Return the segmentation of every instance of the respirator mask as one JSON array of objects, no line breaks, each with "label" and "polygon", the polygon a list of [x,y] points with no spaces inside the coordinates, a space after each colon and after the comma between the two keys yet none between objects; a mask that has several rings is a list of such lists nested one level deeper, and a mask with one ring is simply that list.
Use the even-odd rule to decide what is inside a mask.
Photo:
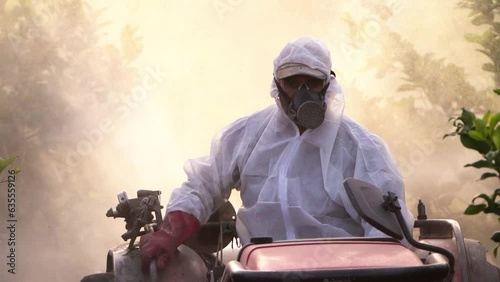
[{"label": "respirator mask", "polygon": [[295,123],[307,129],[313,129],[318,127],[323,123],[327,106],[325,99],[326,90],[328,89],[329,83],[324,86],[320,93],[312,90],[305,84],[301,84],[296,91],[294,98],[292,99],[285,93],[276,79],[275,82],[279,91],[280,99],[285,99],[287,105],[286,112],[287,116]]}]

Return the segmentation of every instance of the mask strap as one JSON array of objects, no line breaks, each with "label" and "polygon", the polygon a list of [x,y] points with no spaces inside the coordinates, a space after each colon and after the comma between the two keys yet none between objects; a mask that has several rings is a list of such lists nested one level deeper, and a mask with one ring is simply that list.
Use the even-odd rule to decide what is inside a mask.
[{"label": "mask strap", "polygon": [[[330,82],[326,84],[320,94],[324,97],[326,94],[326,92],[329,86]],[[331,76],[332,74],[335,79],[336,77],[336,75],[334,71],[332,69],[330,72]]]},{"label": "mask strap", "polygon": [[291,101],[291,100],[281,87],[279,83],[274,76],[274,80],[275,84],[277,87],[280,99],[283,97],[286,100],[287,104]]},{"label": "mask strap", "polygon": [[327,89],[328,89],[330,83],[327,83],[322,90],[320,94],[322,97],[325,97]]}]

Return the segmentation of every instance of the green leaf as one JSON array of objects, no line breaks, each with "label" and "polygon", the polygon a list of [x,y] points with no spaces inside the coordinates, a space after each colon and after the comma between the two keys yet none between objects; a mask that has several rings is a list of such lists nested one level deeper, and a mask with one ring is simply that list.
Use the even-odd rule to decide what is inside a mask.
[{"label": "green leaf", "polygon": [[483,141],[479,141],[472,139],[469,135],[461,134],[460,137],[461,142],[464,147],[475,150],[482,154],[485,154],[489,152],[491,148],[488,144]]},{"label": "green leaf", "polygon": [[[488,50],[480,49],[474,49],[477,51],[481,53],[490,58],[491,58],[491,54]],[[488,40],[485,41],[488,42]]]},{"label": "green leaf", "polygon": [[497,155],[494,162],[495,162],[495,170],[497,170],[497,172],[500,172],[500,150],[498,155],[497,153]]},{"label": "green leaf", "polygon": [[[457,117],[459,118],[452,118],[449,120],[453,120],[453,126],[456,127],[456,132],[460,134],[465,133],[463,134],[467,133],[462,131],[464,131],[464,123],[461,117]],[[470,130],[470,126],[468,126],[466,130]]]},{"label": "green leaf", "polygon": [[492,139],[494,146],[495,144],[496,149],[499,149],[500,147],[500,127],[496,128],[492,135]]},{"label": "green leaf", "polygon": [[[464,0],[464,1],[459,2],[459,7],[464,8],[470,8],[470,5],[466,4],[468,3],[464,3],[468,0]],[[473,9],[469,12],[468,16],[471,18],[474,16],[479,14],[480,13]]]},{"label": "green leaf", "polygon": [[494,93],[497,93],[495,94],[500,95],[500,89],[494,89],[494,91],[493,89]]},{"label": "green leaf", "polygon": [[[474,202],[479,198],[480,198],[487,202],[487,204],[486,208],[482,208],[482,211],[485,213],[489,213],[493,212],[497,213],[497,206],[498,206],[493,199],[497,197],[494,194],[491,199],[489,196],[484,193],[481,193],[473,198],[472,201],[473,204],[470,206],[473,206]],[[485,205],[483,204],[479,204],[478,206]],[[495,193],[497,192],[496,190]]]},{"label": "green leaf", "polygon": [[493,136],[493,133],[497,124],[500,122],[500,112],[498,113],[496,113],[490,116],[489,123],[490,136]]},{"label": "green leaf", "polygon": [[464,125],[468,126],[468,127],[472,128],[474,124],[474,122],[476,118],[474,114],[475,113],[473,113],[469,111],[464,108],[462,108],[462,113],[461,118],[464,123]]},{"label": "green leaf", "polygon": [[484,15],[481,14],[479,15],[474,18],[473,18],[471,22],[475,25],[477,26],[480,25],[484,24],[489,22],[489,18]]},{"label": "green leaf", "polygon": [[121,45],[123,52],[125,60],[128,62],[134,61],[141,53],[143,48],[142,40],[144,38],[136,35],[137,29],[138,28],[127,25],[121,30]]},{"label": "green leaf", "polygon": [[469,205],[464,212],[464,214],[469,215],[474,215],[479,213],[483,211],[486,207],[486,205],[484,204],[479,204],[477,205]]},{"label": "green leaf", "polygon": [[460,135],[460,139],[463,146],[469,149],[475,149],[476,147],[476,141],[469,136],[467,135]]},{"label": "green leaf", "polygon": [[469,136],[473,139],[479,141],[484,141],[486,140],[486,136],[484,136],[482,132],[478,130],[470,130],[468,133]]},{"label": "green leaf", "polygon": [[491,238],[491,240],[492,240],[497,243],[500,243],[500,231],[495,231],[497,232],[494,232]]},{"label": "green leaf", "polygon": [[10,164],[17,159],[15,158],[17,157],[12,157],[6,160],[5,160],[0,157],[0,173]]},{"label": "green leaf", "polygon": [[22,170],[18,167],[17,166],[13,168],[15,174],[19,174]]},{"label": "green leaf", "polygon": [[483,180],[491,177],[498,177],[498,174],[489,172],[485,173],[483,173],[479,180]]},{"label": "green leaf", "polygon": [[477,119],[476,118],[475,123],[476,128],[474,129],[481,133],[481,135],[485,138],[489,137],[488,136],[488,133],[486,125],[486,121],[485,121],[482,119]]},{"label": "green leaf", "polygon": [[484,193],[482,193],[477,195],[472,199],[473,204],[474,203],[476,199],[480,198],[485,200],[489,205],[492,204],[492,199],[489,197],[490,196]]},{"label": "green leaf", "polygon": [[500,33],[500,22],[494,22],[493,25],[494,29],[496,33]]},{"label": "green leaf", "polygon": [[500,215],[500,207],[499,209],[498,204],[494,204],[494,205],[487,206],[484,210],[483,212],[486,214],[491,213],[493,213],[497,215]]},{"label": "green leaf", "polygon": [[453,132],[451,133],[445,134],[443,137],[444,140],[446,137],[452,137],[457,135],[457,132]]},{"label": "green leaf", "polygon": [[487,161],[489,162],[490,166],[490,168],[494,168],[495,166],[494,164],[496,159],[498,158],[499,151],[495,151],[491,150],[484,156]]},{"label": "green leaf", "polygon": [[477,161],[471,164],[467,164],[463,167],[472,167],[470,166],[477,168],[487,168],[491,165],[490,164],[488,161],[484,160],[480,160],[478,161]]},{"label": "green leaf", "polygon": [[491,116],[491,112],[489,109],[483,116],[482,121],[486,124],[484,125],[488,124],[489,121]]},{"label": "green leaf", "polygon": [[495,190],[492,196],[493,196],[492,199],[494,201],[495,201],[497,196],[500,196],[500,188],[499,188],[495,189]]},{"label": "green leaf", "polygon": [[406,85],[402,85],[396,90],[399,91],[411,91],[416,89],[417,87],[415,85],[409,84],[404,84]]},{"label": "green leaf", "polygon": [[494,65],[490,63],[486,63],[482,65],[482,68],[484,71],[496,73],[497,71],[495,65]]},{"label": "green leaf", "polygon": [[484,40],[482,36],[477,34],[468,33],[464,35],[464,38],[468,41],[473,43],[477,43],[481,44]]}]

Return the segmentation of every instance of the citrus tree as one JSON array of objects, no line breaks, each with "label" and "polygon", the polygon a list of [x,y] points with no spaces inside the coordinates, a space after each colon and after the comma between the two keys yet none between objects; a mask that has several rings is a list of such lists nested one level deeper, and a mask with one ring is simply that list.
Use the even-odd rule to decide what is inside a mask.
[{"label": "citrus tree", "polygon": [[[453,218],[460,221],[467,236],[484,242],[489,240],[490,232],[496,229],[493,224],[486,225],[473,220],[468,215],[473,211],[493,213],[497,191],[490,195],[486,182],[476,185],[469,185],[471,177],[469,173],[450,168],[445,177],[433,172],[430,166],[445,165],[461,163],[463,155],[456,152],[461,149],[460,143],[439,142],[442,136],[448,129],[447,118],[457,115],[464,108],[462,116],[454,123],[460,127],[461,138],[470,148],[473,141],[479,144],[483,158],[479,161],[469,165],[488,170],[480,177],[491,180],[498,172],[493,167],[495,152],[499,147],[493,142],[497,116],[486,108],[500,109],[500,101],[491,89],[500,87],[500,26],[498,14],[500,6],[497,0],[457,0],[459,7],[469,11],[471,25],[482,27],[482,32],[477,34],[471,33],[464,34],[464,41],[477,46],[477,56],[486,56],[487,62],[482,65],[483,78],[481,85],[474,85],[460,64],[432,53],[423,53],[415,48],[415,44],[391,28],[388,20],[397,12],[397,7],[379,3],[364,2],[364,7],[371,12],[371,16],[361,19],[347,16],[345,20],[350,29],[351,42],[347,54],[362,54],[366,70],[374,71],[379,80],[399,78],[399,83],[394,92],[357,100],[357,106],[362,109],[372,109],[369,116],[365,112],[361,112],[361,118],[368,117],[363,123],[387,140],[397,159],[405,179],[410,202],[412,196],[424,199],[429,210],[432,214],[442,218]],[[463,215],[463,207],[468,205],[470,197],[462,198],[457,196],[457,191],[478,195]],[[417,156],[414,152],[422,152],[420,166],[405,165],[412,156]],[[467,135],[470,128],[474,128],[471,133],[474,137],[487,140],[475,140]],[[418,146],[426,143],[432,144],[423,150]],[[428,174],[435,176],[439,181],[429,177],[421,177]],[[477,118],[473,112],[482,113],[481,118]],[[438,188],[440,192],[437,197],[434,188]],[[350,88],[350,94],[358,94]],[[481,131],[484,136],[479,136],[477,130]],[[480,129],[475,127],[476,119]],[[461,122],[462,117],[468,122]],[[481,130],[488,128],[488,133]],[[360,90],[358,95],[364,97]],[[479,203],[482,198],[485,202]]]},{"label": "citrus tree", "polygon": [[[474,150],[480,154],[483,158],[464,166],[488,170],[482,174],[479,180],[483,180],[493,178],[500,180],[500,112],[486,111],[481,117],[472,111],[467,110],[463,108],[460,117],[452,118],[455,131],[445,135],[445,137],[459,135],[461,143],[465,148]],[[471,23],[476,26],[481,26],[485,28],[482,34],[475,34],[471,33],[465,34],[465,39],[480,46],[481,47],[476,50],[488,58],[488,62],[483,64],[482,68],[485,72],[493,74],[495,87],[500,87],[500,22],[498,21],[500,14],[500,1],[496,0],[463,0],[459,2],[459,6],[470,10]],[[481,193],[477,195],[472,199],[472,203],[465,209],[464,214],[469,215],[475,215],[481,213],[491,213],[497,215],[500,223],[500,200],[496,200],[500,193],[500,187],[495,189],[491,194],[485,193]],[[496,258],[500,244],[500,232],[493,232],[492,240],[497,243],[493,253]],[[500,96],[500,89],[495,89],[493,92]]]},{"label": "citrus tree", "polygon": [[[444,136],[445,137],[458,135],[463,146],[476,151],[480,154],[482,158],[472,163],[464,165],[467,167],[473,167],[479,169],[487,169],[488,171],[482,174],[479,180],[484,180],[490,178],[496,178],[500,181],[500,112],[495,112],[487,111],[482,117],[478,117],[471,111],[469,111],[464,108],[460,117],[452,118],[455,131]],[[474,197],[471,204],[465,209],[464,214],[471,215],[478,214],[482,212],[486,214],[492,213],[498,216],[498,220],[500,223],[500,199],[496,199],[500,194],[500,187],[497,187],[490,196],[486,193],[481,193]],[[496,258],[500,242],[500,232],[496,231],[493,235],[491,239],[498,244],[494,249],[494,255]],[[500,96],[500,88],[493,91]],[[482,202],[476,203],[477,199]]]}]

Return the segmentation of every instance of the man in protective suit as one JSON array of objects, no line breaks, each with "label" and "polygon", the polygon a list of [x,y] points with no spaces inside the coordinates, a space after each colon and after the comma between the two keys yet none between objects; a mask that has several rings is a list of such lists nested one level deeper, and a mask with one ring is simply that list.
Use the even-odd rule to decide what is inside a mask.
[{"label": "man in protective suit", "polygon": [[150,261],[155,258],[160,269],[165,267],[176,248],[198,230],[221,205],[228,199],[233,188],[240,190],[242,205],[237,214],[237,231],[242,244],[248,243],[252,237],[271,237],[275,240],[333,237],[368,236],[382,236],[383,234],[361,219],[351,204],[343,187],[344,178],[352,177],[369,182],[380,188],[385,195],[390,190],[399,197],[402,211],[411,231],[414,219],[404,203],[404,185],[396,164],[383,141],[354,121],[343,115],[344,95],[331,68],[330,52],[322,42],[312,37],[302,37],[288,43],[274,61],[274,75],[270,93],[277,103],[232,123],[214,137],[209,156],[189,160],[184,167],[188,178],[181,187],[174,190],[169,202],[165,219],[157,232],[143,236],[140,243],[143,265],[143,271],[147,272]]}]

